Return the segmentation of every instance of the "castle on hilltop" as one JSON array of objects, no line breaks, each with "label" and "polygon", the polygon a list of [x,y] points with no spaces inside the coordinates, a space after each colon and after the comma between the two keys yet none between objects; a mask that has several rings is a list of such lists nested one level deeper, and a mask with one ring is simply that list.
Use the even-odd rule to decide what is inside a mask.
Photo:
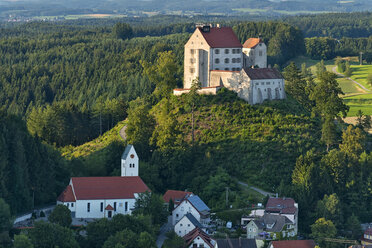
[{"label": "castle on hilltop", "polygon": [[220,88],[225,87],[236,92],[238,96],[251,104],[261,103],[265,100],[281,99],[285,99],[284,83],[284,79],[277,69],[267,67],[267,48],[263,41],[259,38],[250,38],[242,45],[231,27],[221,27],[217,24],[216,28],[210,25],[197,26],[195,31],[185,45],[184,54],[184,88],[180,89],[174,89],[174,94],[179,95],[189,92],[194,80],[198,79],[201,84],[200,94],[216,94]]}]

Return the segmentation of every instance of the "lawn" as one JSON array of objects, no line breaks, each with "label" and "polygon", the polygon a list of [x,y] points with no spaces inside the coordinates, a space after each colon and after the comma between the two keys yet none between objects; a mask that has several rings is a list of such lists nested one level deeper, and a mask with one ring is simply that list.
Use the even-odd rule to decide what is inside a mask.
[{"label": "lawn", "polygon": [[351,78],[361,84],[368,89],[372,89],[371,85],[367,83],[367,78],[368,74],[372,74],[372,65],[351,65],[352,70],[352,74]]},{"label": "lawn", "polygon": [[347,97],[344,98],[345,103],[350,107],[350,109],[348,113],[348,117],[356,116],[356,113],[360,110],[364,113],[362,114],[371,115],[372,115],[372,94],[360,94],[362,95],[358,95]]}]

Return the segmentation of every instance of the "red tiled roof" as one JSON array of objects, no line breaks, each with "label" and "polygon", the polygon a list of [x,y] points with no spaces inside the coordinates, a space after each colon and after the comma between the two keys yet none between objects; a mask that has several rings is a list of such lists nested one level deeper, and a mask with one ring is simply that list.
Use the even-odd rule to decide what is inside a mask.
[{"label": "red tiled roof", "polygon": [[313,248],[315,247],[315,243],[314,240],[287,240],[283,241],[272,241],[272,244],[274,248]]},{"label": "red tiled roof", "polygon": [[71,178],[72,184],[77,200],[105,199],[133,199],[135,193],[143,193],[150,190],[142,180],[139,176],[128,176],[126,177],[77,177]]},{"label": "red tiled roof", "polygon": [[273,68],[244,68],[245,73],[246,72],[250,79],[283,79],[283,77],[279,71],[277,69]]},{"label": "red tiled roof", "polygon": [[231,27],[211,27],[209,32],[203,32],[203,28],[198,28],[202,34],[209,46],[213,48],[241,48],[242,46],[238,38],[234,32]]},{"label": "red tiled roof", "polygon": [[365,230],[364,234],[371,235],[372,235],[372,228],[369,228]]},{"label": "red tiled roof", "polygon": [[113,211],[114,209],[110,204],[106,206],[105,210]]},{"label": "red tiled roof", "polygon": [[255,48],[258,44],[262,42],[263,41],[259,38],[250,38],[248,39],[247,39],[243,45],[243,48]]},{"label": "red tiled roof", "polygon": [[170,199],[172,199],[174,203],[179,202],[180,202],[185,198],[190,195],[194,193],[190,192],[182,191],[173,190],[169,190],[164,194],[163,198],[164,202],[168,203]]},{"label": "red tiled roof", "polygon": [[186,243],[186,246],[184,247],[188,247],[193,243],[194,239],[198,237],[198,236],[204,240],[207,245],[211,248],[215,247],[214,246],[211,242],[212,241],[211,237],[210,237],[203,231],[199,228],[195,228],[183,237]]},{"label": "red tiled roof", "polygon": [[279,212],[285,214],[293,214],[295,213],[297,209],[295,206],[295,201],[291,198],[278,198],[272,197],[268,199],[265,210],[267,212]]},{"label": "red tiled roof", "polygon": [[72,189],[71,185],[68,185],[65,189],[59,196],[57,199],[57,201],[66,202],[75,202],[76,200],[74,195]]}]

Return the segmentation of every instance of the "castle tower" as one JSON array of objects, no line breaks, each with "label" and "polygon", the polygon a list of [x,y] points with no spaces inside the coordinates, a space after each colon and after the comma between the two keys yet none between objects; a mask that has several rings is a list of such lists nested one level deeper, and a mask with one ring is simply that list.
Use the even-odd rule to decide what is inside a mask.
[{"label": "castle tower", "polygon": [[139,159],[137,154],[135,150],[133,145],[127,145],[127,146],[121,158],[121,175],[122,177],[127,176],[138,176],[139,174]]}]

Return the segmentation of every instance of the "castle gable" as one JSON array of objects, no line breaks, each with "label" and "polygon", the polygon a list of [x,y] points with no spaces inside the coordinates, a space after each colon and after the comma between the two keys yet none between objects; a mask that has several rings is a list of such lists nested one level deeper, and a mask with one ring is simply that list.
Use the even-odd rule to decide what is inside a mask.
[{"label": "castle gable", "polygon": [[208,32],[203,32],[202,28],[198,28],[198,29],[201,33],[208,44],[211,48],[242,48],[242,46],[238,38],[235,34],[231,27],[211,27]]}]

